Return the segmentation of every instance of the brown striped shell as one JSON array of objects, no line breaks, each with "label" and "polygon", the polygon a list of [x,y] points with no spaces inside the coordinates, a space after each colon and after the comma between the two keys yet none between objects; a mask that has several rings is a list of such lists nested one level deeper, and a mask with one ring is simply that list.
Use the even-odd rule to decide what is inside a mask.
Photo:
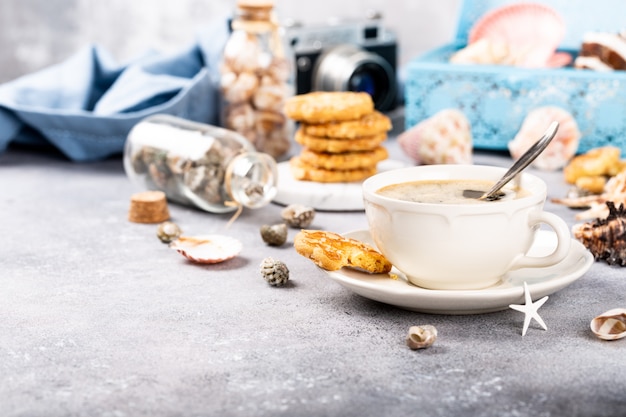
[{"label": "brown striped shell", "polygon": [[617,340],[626,337],[626,309],[622,308],[617,308],[608,311],[596,317],[591,321],[590,326],[593,333],[598,337],[604,340]]}]

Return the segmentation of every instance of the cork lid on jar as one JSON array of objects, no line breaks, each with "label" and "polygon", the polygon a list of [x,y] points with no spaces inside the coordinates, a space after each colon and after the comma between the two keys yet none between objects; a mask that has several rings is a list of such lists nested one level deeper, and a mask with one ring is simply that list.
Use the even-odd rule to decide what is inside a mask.
[{"label": "cork lid on jar", "polygon": [[274,0],[238,0],[236,5],[240,8],[249,9],[259,9],[264,10],[262,9],[268,10],[274,7]]},{"label": "cork lid on jar", "polygon": [[[274,0],[237,0],[237,20],[262,24],[266,24],[272,20],[272,15],[274,8]],[[253,32],[266,30],[264,26],[259,28],[248,26],[241,29],[249,30]],[[234,26],[232,27],[235,29],[239,26],[233,21]]]}]

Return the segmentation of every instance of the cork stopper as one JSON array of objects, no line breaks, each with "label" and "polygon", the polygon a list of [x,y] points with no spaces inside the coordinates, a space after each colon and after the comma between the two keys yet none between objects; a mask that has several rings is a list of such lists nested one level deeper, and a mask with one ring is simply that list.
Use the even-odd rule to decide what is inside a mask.
[{"label": "cork stopper", "polygon": [[270,9],[274,7],[274,0],[238,0],[237,6],[241,8],[264,9]]},{"label": "cork stopper", "polygon": [[274,8],[274,0],[238,0],[237,5],[239,12],[239,18],[251,21],[263,21],[270,20],[272,12]]},{"label": "cork stopper", "polygon": [[167,204],[165,192],[159,191],[145,191],[132,195],[129,213],[128,217],[129,221],[137,223],[159,223],[168,220],[170,216]]}]

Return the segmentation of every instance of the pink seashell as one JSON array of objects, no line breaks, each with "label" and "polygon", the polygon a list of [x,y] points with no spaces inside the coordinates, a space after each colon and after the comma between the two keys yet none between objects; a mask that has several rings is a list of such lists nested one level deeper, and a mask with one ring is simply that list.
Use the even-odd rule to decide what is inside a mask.
[{"label": "pink seashell", "polygon": [[466,117],[461,111],[454,109],[445,109],[426,119],[399,135],[397,140],[402,150],[419,164],[467,164],[472,162],[472,140],[470,124]]},{"label": "pink seashell", "polygon": [[565,34],[565,24],[561,16],[553,9],[545,5],[534,3],[518,3],[497,8],[489,12],[476,22],[470,31],[468,40],[470,44],[484,38],[504,42],[509,46],[516,65],[531,68],[539,68],[547,66]]},{"label": "pink seashell", "polygon": [[218,263],[233,258],[238,255],[242,248],[241,242],[231,237],[219,235],[202,235],[200,236],[182,236],[170,244],[171,248],[177,251],[191,261],[198,263],[209,264]]},{"label": "pink seashell", "polygon": [[554,106],[547,106],[534,109],[528,114],[515,138],[507,144],[513,159],[517,159],[541,137],[553,120],[559,122],[559,129],[549,145],[537,158],[532,165],[537,168],[546,171],[553,171],[564,167],[567,163],[577,152],[581,135],[577,123],[571,114],[564,109]]}]

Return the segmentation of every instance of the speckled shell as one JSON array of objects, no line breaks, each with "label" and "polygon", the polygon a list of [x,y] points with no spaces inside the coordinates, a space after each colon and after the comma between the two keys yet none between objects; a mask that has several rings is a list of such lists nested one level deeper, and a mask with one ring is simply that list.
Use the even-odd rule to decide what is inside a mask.
[{"label": "speckled shell", "polygon": [[399,145],[406,155],[413,159],[417,163],[422,165],[441,164],[470,164],[472,160],[472,136],[470,123],[464,113],[459,110],[450,108],[441,110],[432,116],[423,120],[416,125],[399,135],[397,139]]},{"label": "speckled shell", "polygon": [[617,340],[626,337],[626,308],[616,308],[608,311],[596,317],[591,321],[590,326],[593,333],[598,337],[604,340]]},{"label": "speckled shell", "polygon": [[182,236],[170,244],[171,248],[177,251],[191,261],[198,263],[211,264],[222,262],[231,259],[238,255],[242,248],[241,242],[231,237],[219,235],[202,235],[200,236]]},{"label": "speckled shell", "polygon": [[617,209],[612,201],[605,202],[610,212],[606,219],[597,219],[590,222],[574,225],[572,231],[574,237],[582,243],[594,256],[596,260],[604,260],[610,265],[615,265],[626,266],[626,211],[622,203]]}]

